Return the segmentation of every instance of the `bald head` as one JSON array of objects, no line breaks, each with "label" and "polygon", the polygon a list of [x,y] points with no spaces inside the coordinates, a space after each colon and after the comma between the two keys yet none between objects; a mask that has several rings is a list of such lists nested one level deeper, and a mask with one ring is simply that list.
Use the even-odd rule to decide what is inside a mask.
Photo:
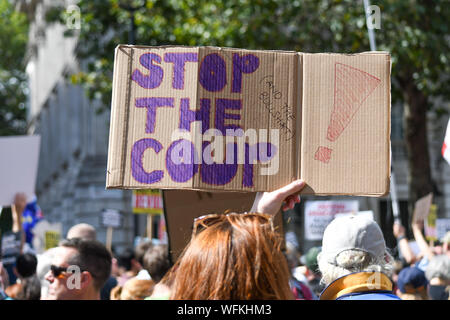
[{"label": "bald head", "polygon": [[87,240],[96,240],[96,231],[94,227],[88,224],[84,223],[80,223],[80,224],[75,225],[69,229],[68,233],[66,238],[69,239],[75,238],[79,238]]}]

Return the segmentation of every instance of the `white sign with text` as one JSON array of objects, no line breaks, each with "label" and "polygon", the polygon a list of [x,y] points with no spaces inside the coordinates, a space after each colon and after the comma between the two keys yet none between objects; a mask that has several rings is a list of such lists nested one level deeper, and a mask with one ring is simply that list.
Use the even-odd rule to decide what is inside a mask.
[{"label": "white sign with text", "polygon": [[355,200],[341,201],[307,201],[305,204],[305,239],[310,240],[321,240],[326,227],[334,219],[336,214],[345,213],[358,212],[359,208],[359,202]]}]

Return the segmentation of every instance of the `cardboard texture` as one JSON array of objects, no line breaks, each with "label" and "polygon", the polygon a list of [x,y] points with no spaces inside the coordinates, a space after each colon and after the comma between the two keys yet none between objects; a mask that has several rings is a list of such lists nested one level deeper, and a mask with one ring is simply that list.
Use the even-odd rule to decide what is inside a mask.
[{"label": "cardboard texture", "polygon": [[271,191],[283,186],[295,179],[301,178],[308,183],[302,194],[383,196],[389,192],[390,166],[390,57],[388,53],[378,52],[355,54],[312,54],[284,51],[265,51],[210,47],[151,47],[120,45],[116,48],[113,84],[111,121],[106,188],[143,189],[183,189],[217,191]]},{"label": "cardboard texture", "polygon": [[[192,234],[192,227],[195,218],[206,214],[235,212],[240,213],[248,211],[252,206],[255,197],[255,193],[226,192],[218,193],[183,190],[163,190],[165,218],[172,261],[175,262],[187,244],[188,244]],[[275,227],[284,237],[282,216],[279,212],[275,217],[274,224]]]}]

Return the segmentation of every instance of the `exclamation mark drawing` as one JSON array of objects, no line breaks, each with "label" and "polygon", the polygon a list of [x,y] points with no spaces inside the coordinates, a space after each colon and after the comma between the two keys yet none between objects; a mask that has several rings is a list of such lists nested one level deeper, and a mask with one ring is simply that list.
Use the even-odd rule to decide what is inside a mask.
[{"label": "exclamation mark drawing", "polygon": [[[380,79],[366,72],[342,63],[335,63],[335,76],[334,99],[333,109],[327,131],[326,139],[332,142],[336,141],[351,121],[363,103],[381,82]],[[330,162],[332,149],[324,146],[319,146],[313,159],[326,163]]]}]

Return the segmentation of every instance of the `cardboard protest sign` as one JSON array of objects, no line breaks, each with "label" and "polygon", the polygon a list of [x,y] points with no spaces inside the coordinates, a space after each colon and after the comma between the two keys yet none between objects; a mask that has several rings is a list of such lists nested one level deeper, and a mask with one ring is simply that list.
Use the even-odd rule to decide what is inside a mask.
[{"label": "cardboard protest sign", "polygon": [[[203,215],[216,213],[235,212],[240,213],[248,211],[252,206],[255,197],[255,193],[242,193],[238,192],[228,193],[227,192],[217,193],[195,191],[173,190],[164,190],[163,195],[164,201],[166,226],[169,239],[170,252],[173,263],[178,257],[189,242],[192,234],[192,227],[195,218]],[[283,230],[282,216],[279,212],[275,218],[274,225],[281,235],[284,235]]]},{"label": "cardboard protest sign", "polygon": [[37,173],[40,143],[40,136],[36,135],[32,136],[14,136],[0,137],[0,148],[1,152],[0,161],[0,205],[5,206],[9,206],[13,203],[15,194],[19,192],[23,193],[27,196],[27,200],[30,201],[34,195]]},{"label": "cardboard protest sign", "polygon": [[160,215],[164,213],[163,206],[163,201],[162,194],[161,190],[156,189],[154,190],[133,190],[132,199],[133,213],[140,214],[145,214]]},{"label": "cardboard protest sign", "polygon": [[152,47],[119,45],[116,49],[113,82],[111,124],[108,157],[107,188],[144,189],[186,189],[220,191],[272,191],[302,177],[308,185],[301,193],[322,195],[331,194],[347,194],[381,196],[389,192],[390,159],[390,58],[388,53],[334,54],[306,54],[288,51],[270,51],[207,47]]},{"label": "cardboard protest sign", "polygon": [[113,209],[104,209],[101,213],[101,224],[106,227],[117,228],[121,226],[122,222],[122,217],[121,213],[117,210]]},{"label": "cardboard protest sign", "polygon": [[338,213],[345,213],[358,212],[359,206],[359,202],[356,200],[351,200],[335,201],[332,200],[328,201],[305,201],[304,218],[304,223],[305,239],[310,240],[321,240],[324,232],[329,223],[333,220]]},{"label": "cardboard protest sign", "polygon": [[101,224],[105,227],[107,228],[106,237],[106,248],[111,251],[112,246],[113,230],[115,228],[117,228],[121,226],[122,222],[122,217],[119,211],[115,209],[104,209],[101,213]]},{"label": "cardboard protest sign", "polygon": [[429,194],[423,197],[416,201],[413,214],[413,221],[425,221],[430,211],[431,206],[433,197],[433,193],[429,193]]}]

